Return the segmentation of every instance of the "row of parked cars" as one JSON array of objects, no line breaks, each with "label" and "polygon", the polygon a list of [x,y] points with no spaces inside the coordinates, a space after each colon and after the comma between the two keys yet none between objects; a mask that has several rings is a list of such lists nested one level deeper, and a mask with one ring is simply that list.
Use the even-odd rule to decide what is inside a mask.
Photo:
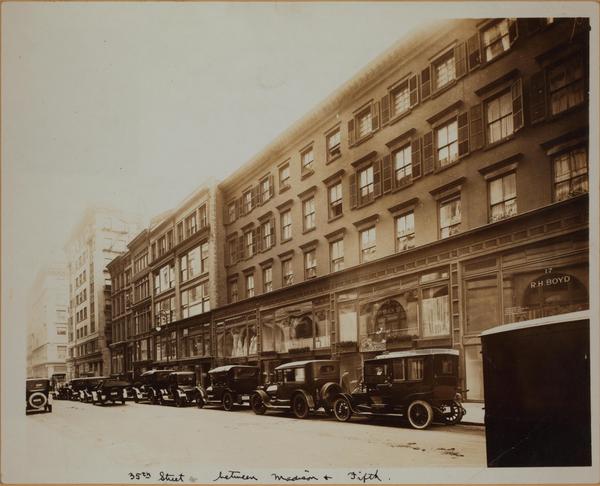
[{"label": "row of parked cars", "polygon": [[291,411],[296,418],[303,419],[319,409],[341,421],[348,421],[353,416],[391,416],[404,418],[413,428],[424,429],[434,422],[453,424],[459,423],[465,413],[458,387],[458,351],[450,349],[425,349],[388,353],[364,361],[362,382],[352,388],[345,376],[340,377],[339,360],[309,360],[286,363],[275,368],[273,377],[263,386],[260,382],[260,370],[257,366],[237,365],[220,366],[209,371],[210,385],[205,387],[199,385],[193,372],[154,369],[143,373],[135,384],[109,377],[75,378],[57,392],[56,398],[75,400],[94,404],[121,403],[130,400],[155,404],[182,406],[218,406],[230,412],[237,406],[249,405],[256,414],[261,415],[270,410]]}]

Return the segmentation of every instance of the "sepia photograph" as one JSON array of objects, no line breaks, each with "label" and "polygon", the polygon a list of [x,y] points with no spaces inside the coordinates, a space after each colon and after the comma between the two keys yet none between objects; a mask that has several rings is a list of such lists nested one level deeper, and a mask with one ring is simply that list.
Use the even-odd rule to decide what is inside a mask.
[{"label": "sepia photograph", "polygon": [[7,2],[0,4],[2,233],[1,360],[1,482],[8,483],[376,484],[383,483],[599,483],[599,349],[598,4],[594,2],[115,2]]}]

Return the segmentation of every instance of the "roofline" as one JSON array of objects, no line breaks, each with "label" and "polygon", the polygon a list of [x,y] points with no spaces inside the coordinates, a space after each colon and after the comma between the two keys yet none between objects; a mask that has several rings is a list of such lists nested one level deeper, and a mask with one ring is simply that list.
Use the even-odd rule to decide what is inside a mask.
[{"label": "roofline", "polygon": [[[402,37],[343,84],[306,114],[281,133],[270,143],[253,157],[228,176],[218,186],[224,191],[230,191],[235,185],[249,177],[251,173],[261,171],[266,163],[271,159],[279,156],[291,145],[305,137],[307,130],[311,132],[327,118],[342,110],[354,102],[363,89],[381,81],[383,75],[398,67],[398,61],[404,63],[420,55],[424,49],[444,36],[465,19],[445,19],[431,22],[421,28],[415,29]],[[432,38],[432,31],[436,33]]]},{"label": "roofline", "polygon": [[480,336],[485,336],[531,328],[563,323],[573,321],[589,320],[591,315],[590,310],[586,310],[582,311],[579,311],[540,318],[503,325],[491,328],[481,333]]}]

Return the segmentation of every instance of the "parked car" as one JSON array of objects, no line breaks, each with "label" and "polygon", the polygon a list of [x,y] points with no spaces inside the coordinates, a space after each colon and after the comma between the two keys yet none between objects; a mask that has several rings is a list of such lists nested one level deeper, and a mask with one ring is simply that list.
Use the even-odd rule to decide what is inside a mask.
[{"label": "parked car", "polygon": [[373,416],[393,416],[406,418],[414,429],[426,429],[434,420],[448,424],[457,424],[465,414],[458,387],[458,351],[453,349],[419,349],[395,352],[380,355],[375,358],[364,361],[363,380],[359,387],[350,393],[344,393],[334,399],[333,410],[338,421],[348,421],[352,415]]},{"label": "parked car", "polygon": [[92,399],[92,403],[103,405],[110,401],[113,404],[120,402],[125,405],[126,394],[126,390],[131,384],[126,381],[110,378],[100,381],[91,391]]},{"label": "parked car", "polygon": [[139,381],[133,386],[134,398],[135,402],[148,401],[153,404],[159,404],[161,397],[161,389],[165,383],[165,379],[169,374],[174,372],[176,370],[164,370],[152,369],[141,374]]},{"label": "parked car", "polygon": [[212,369],[208,372],[211,382],[210,386],[205,389],[200,386],[200,395],[197,402],[198,407],[201,408],[205,405],[221,405],[225,411],[231,411],[235,405],[240,405],[249,404],[251,393],[258,388],[260,381],[260,368],[255,366],[239,365],[227,365]]},{"label": "parked car", "polygon": [[89,403],[93,403],[93,398],[92,391],[104,380],[109,378],[105,376],[100,376],[98,377],[89,377],[85,379],[82,383],[80,387],[79,394],[81,402]]},{"label": "parked car", "polygon": [[53,398],[60,399],[64,397],[64,391],[61,398],[60,390],[64,388],[66,384],[66,373],[53,373],[50,379],[51,385],[51,390],[53,394]]},{"label": "parked car", "polygon": [[189,405],[196,402],[200,395],[200,391],[196,384],[196,376],[194,372],[179,371],[181,372],[172,372],[165,377],[161,377],[158,381],[160,388],[160,401],[161,405],[174,404],[179,407]]},{"label": "parked car", "polygon": [[39,378],[26,379],[26,414],[37,412],[52,412],[52,396],[50,392],[50,380]]},{"label": "parked car", "polygon": [[269,409],[291,410],[296,417],[302,419],[307,417],[310,412],[322,408],[329,413],[332,408],[334,398],[342,392],[339,382],[339,362],[335,360],[309,360],[288,363],[278,366],[275,370],[274,381],[256,390],[251,396],[250,403],[252,410],[257,414],[264,414]]}]

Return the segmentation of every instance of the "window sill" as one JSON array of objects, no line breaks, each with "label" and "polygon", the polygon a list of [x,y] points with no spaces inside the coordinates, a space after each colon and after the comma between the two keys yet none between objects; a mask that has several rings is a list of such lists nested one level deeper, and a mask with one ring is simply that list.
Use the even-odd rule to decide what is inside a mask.
[{"label": "window sill", "polygon": [[406,110],[398,114],[396,114],[392,117],[390,119],[388,123],[389,126],[391,126],[412,113],[412,107],[411,107]]},{"label": "window sill", "polygon": [[302,233],[304,235],[316,230],[316,226],[313,227],[308,229],[304,229]]},{"label": "window sill", "polygon": [[327,162],[325,163],[328,164],[333,163],[335,161],[341,158],[342,154],[340,153],[332,157],[328,158]]},{"label": "window sill", "polygon": [[515,139],[516,136],[514,131],[512,134],[502,139],[497,141],[490,144],[486,144],[486,145],[483,149],[483,151],[486,151],[491,150],[505,143]]},{"label": "window sill", "polygon": [[374,203],[376,199],[377,198],[374,198],[369,201],[362,203],[357,203],[357,205],[355,209],[360,209],[368,206]]},{"label": "window sill", "polygon": [[397,186],[395,180],[391,192],[394,193],[401,191],[413,185],[415,181],[411,175],[411,180],[408,182],[404,183],[401,185]]},{"label": "window sill", "polygon": [[356,140],[353,146],[354,147],[356,147],[369,140],[373,137],[375,132],[373,131],[361,138]]},{"label": "window sill", "polygon": [[446,170],[459,164],[462,160],[461,158],[457,159],[457,160],[443,166],[437,166],[433,173],[436,174],[443,172]]},{"label": "window sill", "polygon": [[330,223],[335,221],[343,217],[343,213],[336,216],[328,218],[328,223]]},{"label": "window sill", "polygon": [[279,194],[281,194],[286,191],[290,189],[291,187],[291,185],[286,185],[284,186],[280,186],[279,190]]},{"label": "window sill", "polygon": [[452,88],[457,85],[459,79],[455,79],[453,80],[442,87],[432,92],[429,98],[430,99],[434,99]]},{"label": "window sill", "polygon": [[282,244],[292,241],[292,240],[291,236],[290,238],[284,239],[283,238],[280,242],[280,244]]},{"label": "window sill", "polygon": [[565,110],[555,114],[551,114],[549,113],[543,121],[551,122],[561,117],[569,114],[579,110],[589,105],[589,99],[586,99],[579,104],[569,108]]},{"label": "window sill", "polygon": [[303,169],[301,175],[301,180],[305,180],[307,178],[311,176],[315,173],[315,171],[311,169],[310,170],[306,169]]}]

